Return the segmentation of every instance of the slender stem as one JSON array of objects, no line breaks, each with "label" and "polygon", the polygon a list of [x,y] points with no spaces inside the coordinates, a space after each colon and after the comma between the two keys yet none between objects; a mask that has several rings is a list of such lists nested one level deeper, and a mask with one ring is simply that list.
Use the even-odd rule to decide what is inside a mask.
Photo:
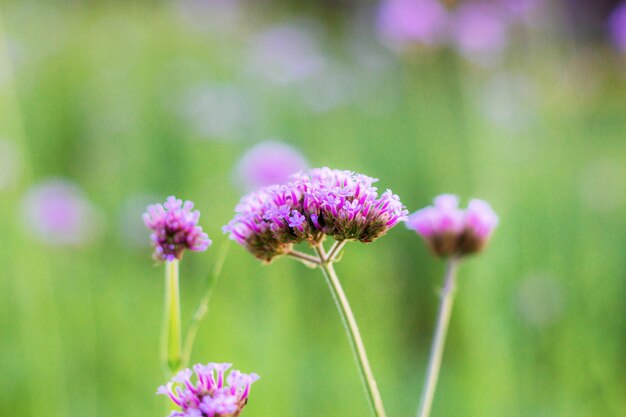
[{"label": "slender stem", "polygon": [[221,247],[211,273],[204,293],[199,302],[195,312],[188,326],[184,339],[181,368],[188,367],[193,346],[201,321],[207,313],[209,309],[209,302],[218,279],[219,279],[224,262],[230,246],[230,240],[226,240]]},{"label": "slender stem", "polygon": [[441,301],[438,314],[435,335],[431,346],[431,350],[425,383],[422,394],[420,407],[418,411],[418,417],[428,417],[430,413],[436,387],[443,354],[446,336],[452,310],[456,287],[456,273],[459,262],[458,258],[452,257],[447,262],[444,280],[444,286],[441,295]]},{"label": "slender stem", "polygon": [[332,295],[338,308],[345,329],[352,348],[355,360],[359,369],[361,378],[365,388],[372,414],[378,417],[385,417],[385,413],[381,396],[378,390],[377,385],[368,361],[364,345],[353,313],[334,269],[333,265],[325,255],[324,251],[321,244],[315,247],[321,262],[320,266],[326,279]]},{"label": "slender stem", "polygon": [[340,241],[336,241],[333,245],[329,251],[327,258],[329,262],[335,262],[337,259],[337,257],[340,253],[347,241],[346,240],[342,240]]},{"label": "slender stem", "polygon": [[180,305],[179,282],[179,260],[167,261],[165,267],[166,273],[164,321],[162,332],[162,353],[165,369],[173,373],[177,372],[181,364],[181,320]]},{"label": "slender stem", "polygon": [[319,265],[320,265],[320,260],[316,257],[309,255],[305,253],[293,250],[291,250],[286,254],[289,256],[293,257],[302,262],[306,264],[304,265],[315,267]]}]

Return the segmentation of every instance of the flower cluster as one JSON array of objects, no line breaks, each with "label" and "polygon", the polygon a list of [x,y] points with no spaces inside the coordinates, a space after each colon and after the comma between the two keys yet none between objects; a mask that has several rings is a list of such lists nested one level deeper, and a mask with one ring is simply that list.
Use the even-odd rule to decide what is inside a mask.
[{"label": "flower cluster", "polygon": [[305,241],[315,243],[327,235],[336,240],[358,240],[362,242],[371,242],[380,237],[399,222],[406,219],[408,213],[397,195],[388,190],[379,196],[376,188],[372,186],[376,179],[349,171],[333,170],[325,167],[313,169],[293,175],[287,184],[269,186],[244,196],[236,208],[236,214],[233,220],[223,228],[224,232],[261,260],[270,261],[277,256],[287,253],[294,244]]},{"label": "flower cluster", "polygon": [[151,239],[155,249],[153,257],[161,261],[172,261],[176,259],[181,259],[185,250],[200,251],[206,250],[212,242],[197,223],[200,215],[199,211],[192,211],[193,205],[192,201],[183,201],[170,195],[163,205],[157,204],[149,206],[143,216],[144,221],[147,227],[152,230]]},{"label": "flower cluster", "polygon": [[407,227],[415,231],[425,239],[435,254],[441,256],[470,254],[481,250],[489,239],[498,223],[498,218],[488,203],[482,200],[474,199],[469,202],[467,209],[463,210],[458,207],[459,203],[457,196],[445,194],[434,198],[434,206],[428,206],[410,215],[407,222]]},{"label": "flower cluster", "polygon": [[247,402],[251,384],[260,378],[257,374],[245,374],[233,369],[225,379],[225,372],[233,365],[226,363],[210,363],[206,365],[196,364],[193,368],[197,376],[195,384],[191,380],[193,373],[191,369],[186,369],[178,373],[170,382],[158,388],[157,394],[167,395],[182,411],[172,411],[170,417],[238,417]]}]

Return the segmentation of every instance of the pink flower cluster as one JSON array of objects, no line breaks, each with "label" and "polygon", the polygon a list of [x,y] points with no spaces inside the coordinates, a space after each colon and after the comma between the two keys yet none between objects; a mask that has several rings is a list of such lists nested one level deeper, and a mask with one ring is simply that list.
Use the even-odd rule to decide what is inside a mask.
[{"label": "pink flower cluster", "polygon": [[245,374],[235,370],[231,371],[226,378],[224,373],[233,365],[226,363],[210,363],[206,365],[196,364],[193,368],[197,376],[196,383],[191,381],[193,374],[192,369],[186,369],[178,373],[170,382],[158,388],[157,394],[167,395],[182,411],[172,411],[170,417],[238,417],[247,402],[251,384],[260,378],[257,374]]},{"label": "pink flower cluster", "polygon": [[149,206],[143,216],[144,221],[147,227],[152,230],[151,239],[155,248],[153,258],[162,261],[172,261],[176,259],[181,259],[185,250],[200,251],[206,250],[212,242],[198,224],[200,214],[197,210],[192,212],[193,204],[190,200],[183,202],[173,196],[169,196],[163,205],[159,204]]},{"label": "pink flower cluster", "polygon": [[406,219],[408,212],[400,201],[399,197],[388,190],[379,196],[376,188],[371,185],[378,180],[367,176],[348,171],[330,169],[325,167],[310,170],[293,175],[287,184],[269,186],[244,196],[236,208],[236,214],[233,220],[223,228],[224,232],[261,260],[270,261],[277,256],[287,253],[294,244],[305,241],[316,243],[326,235],[336,240],[358,240],[362,242],[371,242],[380,237],[399,222]]},{"label": "pink flower cluster", "polygon": [[453,195],[445,194],[434,198],[434,206],[428,206],[410,215],[407,222],[407,227],[415,231],[422,236],[436,254],[441,256],[470,254],[481,250],[488,241],[498,223],[498,218],[489,204],[482,200],[476,199],[471,200],[465,210],[460,209],[458,198]]}]

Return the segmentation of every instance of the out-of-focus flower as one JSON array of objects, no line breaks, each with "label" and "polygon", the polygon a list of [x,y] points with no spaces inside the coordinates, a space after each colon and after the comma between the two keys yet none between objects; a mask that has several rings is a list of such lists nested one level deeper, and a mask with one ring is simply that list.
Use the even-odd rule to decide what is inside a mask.
[{"label": "out-of-focus flower", "polygon": [[179,0],[171,5],[184,21],[184,25],[201,32],[214,32],[232,35],[238,33],[237,29],[243,25],[244,12],[239,0]]},{"label": "out-of-focus flower", "polygon": [[500,4],[512,19],[524,19],[531,16],[536,11],[540,8],[544,0],[500,0],[499,2]]},{"label": "out-of-focus flower", "polygon": [[0,190],[7,189],[13,186],[17,182],[22,166],[21,154],[15,143],[4,139],[0,139]]},{"label": "out-of-focus flower", "polygon": [[232,85],[226,84],[222,85],[202,85],[191,88],[186,92],[182,100],[182,104],[179,110],[181,116],[190,126],[195,134],[203,139],[224,140],[232,140],[241,137],[241,133],[253,123],[255,116],[254,108],[245,92]]},{"label": "out-of-focus flower", "polygon": [[495,4],[481,1],[464,3],[456,10],[452,27],[452,40],[457,51],[468,60],[480,64],[486,65],[494,63],[508,42],[508,30],[509,20],[503,9]]},{"label": "out-of-focus flower", "polygon": [[146,226],[154,232],[150,236],[155,249],[153,255],[156,260],[165,261],[172,261],[176,259],[181,259],[186,248],[193,251],[204,251],[210,246],[211,241],[198,224],[200,214],[198,210],[192,211],[194,204],[190,201],[183,202],[173,196],[169,196],[164,204],[157,204],[148,206],[147,211],[143,216]]},{"label": "out-of-focus flower", "polygon": [[293,175],[287,185],[277,185],[263,188],[256,192],[244,196],[236,208],[236,214],[233,220],[222,230],[262,261],[270,261],[277,256],[287,253],[294,244],[305,241],[313,243],[319,241],[325,234],[336,240],[358,240],[362,242],[371,242],[382,236],[391,228],[406,218],[407,212],[397,195],[388,190],[379,196],[376,188],[372,186],[376,179],[349,171],[334,170],[327,168],[319,168]]},{"label": "out-of-focus flower", "polygon": [[48,179],[32,187],[25,195],[23,201],[23,211],[25,215],[25,226],[39,239],[46,243],[56,245],[78,245],[92,241],[100,232],[99,215],[95,209],[78,186],[68,180],[60,179]]},{"label": "out-of-focus flower", "polygon": [[377,26],[380,34],[387,43],[403,45],[413,43],[420,43],[428,45],[436,45],[444,41],[448,22],[448,14],[445,8],[436,0],[384,0],[379,7],[377,19]]},{"label": "out-of-focus flower", "polygon": [[342,67],[338,65],[329,65],[324,71],[308,79],[300,84],[299,93],[304,104],[310,109],[315,112],[325,112],[346,104],[356,98],[357,92],[359,90],[358,81],[354,76],[354,72]]},{"label": "out-of-focus flower", "polygon": [[308,165],[306,160],[300,152],[289,145],[279,142],[269,141],[257,145],[247,151],[236,166],[235,173],[236,180],[243,185],[245,189],[249,191],[265,186],[287,182],[291,175],[306,169]]},{"label": "out-of-focus flower", "polygon": [[617,49],[622,52],[626,53],[626,2],[622,2],[612,13],[609,18],[608,24],[611,37],[614,44]]},{"label": "out-of-focus flower", "polygon": [[488,241],[498,223],[498,217],[487,202],[482,200],[474,199],[470,201],[468,207],[464,210],[460,209],[458,198],[453,195],[445,194],[434,198],[434,205],[423,208],[410,215],[407,221],[407,228],[415,231],[424,238],[435,254],[440,256],[463,255],[480,251]]},{"label": "out-of-focus flower", "polygon": [[498,73],[489,80],[480,94],[475,95],[480,100],[477,104],[487,120],[497,127],[513,133],[523,131],[535,125],[538,117],[537,107],[539,100],[536,87],[531,79],[521,74],[511,73]]},{"label": "out-of-focus flower", "polygon": [[253,41],[250,50],[250,69],[265,79],[277,84],[288,84],[304,80],[320,72],[326,66],[326,59],[319,46],[313,30],[306,23],[299,25],[294,24],[275,26],[258,35]]},{"label": "out-of-focus flower", "polygon": [[[251,384],[260,378],[257,374],[245,374],[235,370],[231,371],[226,378],[225,373],[233,365],[226,363],[210,363],[206,365],[196,364],[192,369],[186,369],[180,372],[168,383],[158,388],[157,394],[167,395],[181,410],[172,412],[169,417],[238,417],[248,401]],[[191,381],[194,371],[197,377],[195,382]]]},{"label": "out-of-focus flower", "polygon": [[594,160],[589,163],[581,173],[580,180],[578,181],[580,193],[583,203],[592,210],[605,215],[615,212],[626,205],[626,191],[623,186],[626,181],[626,169],[622,161],[616,158],[607,157],[603,157]]},{"label": "out-of-focus flower", "polygon": [[533,327],[540,328],[544,328],[554,324],[559,321],[562,316],[565,305],[565,292],[561,283],[553,277],[541,275],[526,277],[520,284],[516,293],[516,306],[521,319],[527,324]]}]

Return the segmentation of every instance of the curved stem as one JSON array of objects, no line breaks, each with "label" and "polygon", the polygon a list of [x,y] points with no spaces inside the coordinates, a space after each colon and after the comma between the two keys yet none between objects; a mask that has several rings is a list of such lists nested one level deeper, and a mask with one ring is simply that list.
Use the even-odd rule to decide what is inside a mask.
[{"label": "curved stem", "polygon": [[426,378],[422,394],[420,407],[417,416],[420,417],[428,417],[430,413],[441,364],[445,341],[453,304],[456,287],[456,272],[459,262],[458,258],[451,257],[447,262],[443,287],[437,320],[435,336],[432,343]]},{"label": "curved stem", "polygon": [[369,400],[369,404],[373,415],[377,417],[385,417],[385,413],[381,396],[380,394],[368,360],[363,342],[354,316],[342,287],[334,269],[332,262],[326,256],[320,243],[315,249],[321,261],[320,265],[338,309],[353,351],[354,357],[360,372],[361,377]]},{"label": "curved stem", "polygon": [[178,259],[171,261],[167,261],[165,267],[165,279],[166,283],[165,288],[165,299],[164,320],[162,332],[162,355],[165,369],[173,373],[177,372],[181,363],[181,318],[180,307],[179,278]]},{"label": "curved stem", "polygon": [[226,240],[221,247],[211,273],[204,293],[188,326],[183,345],[182,362],[181,368],[184,368],[188,366],[193,346],[199,327],[201,321],[209,310],[209,301],[221,272],[230,244],[231,240]]}]

